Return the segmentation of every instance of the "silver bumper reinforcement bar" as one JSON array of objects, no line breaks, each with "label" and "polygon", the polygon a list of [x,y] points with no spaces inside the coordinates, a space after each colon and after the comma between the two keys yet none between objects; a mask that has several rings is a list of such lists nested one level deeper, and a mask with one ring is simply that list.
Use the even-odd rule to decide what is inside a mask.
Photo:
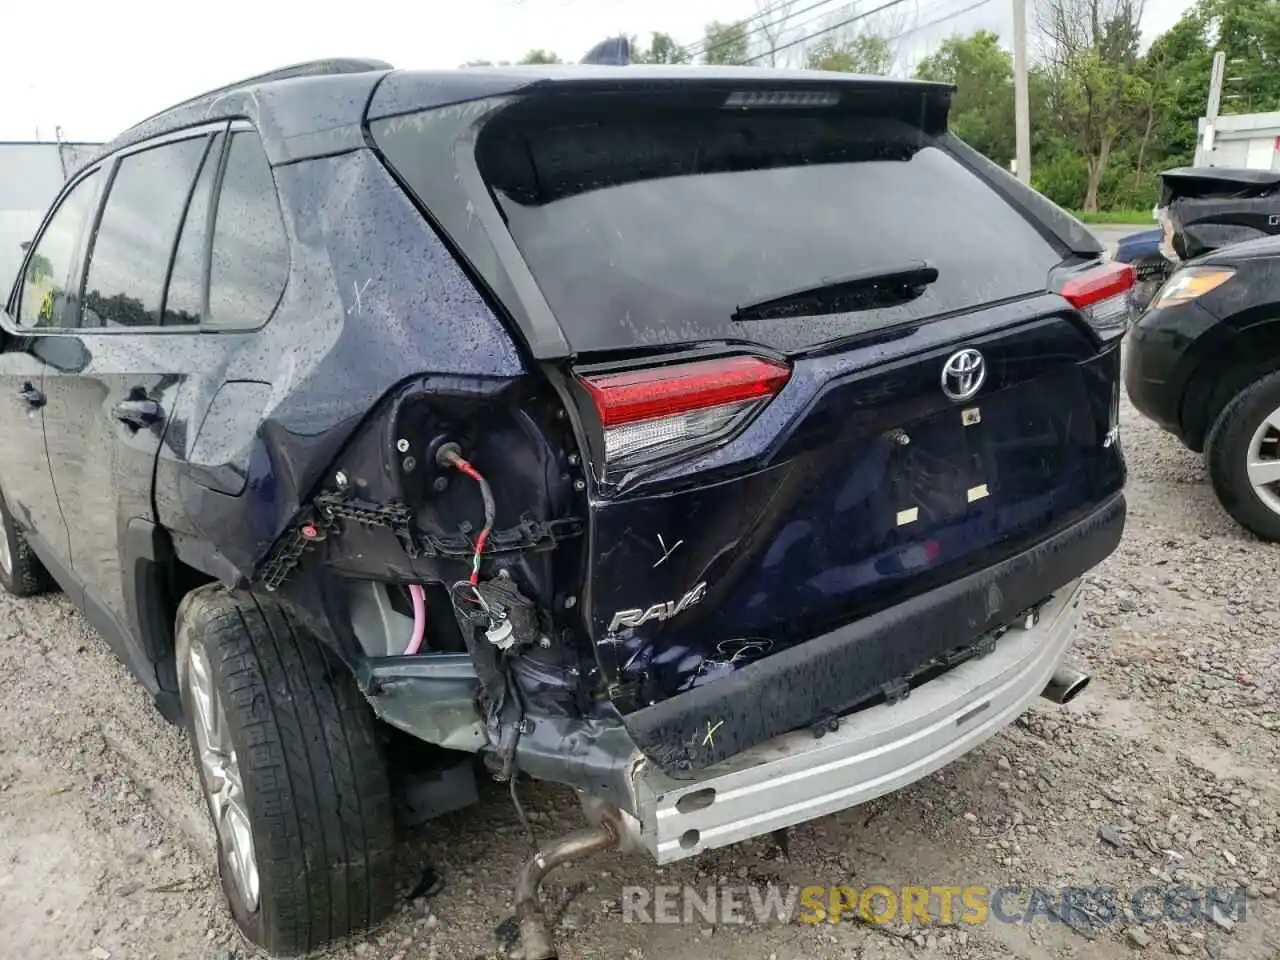
[{"label": "silver bumper reinforcement bar", "polygon": [[1081,580],[1064,586],[1040,611],[1038,622],[1012,628],[999,638],[992,653],[965,662],[914,689],[903,701],[870,707],[842,718],[837,729],[817,739],[809,730],[782,735],[706,769],[694,781],[674,780],[647,762],[638,765],[633,775],[639,818],[627,818],[628,841],[665,863],[781,829],[872,800],[925,776],[971,750],[1011,723],[1044,691],[1070,646],[1081,612]]}]

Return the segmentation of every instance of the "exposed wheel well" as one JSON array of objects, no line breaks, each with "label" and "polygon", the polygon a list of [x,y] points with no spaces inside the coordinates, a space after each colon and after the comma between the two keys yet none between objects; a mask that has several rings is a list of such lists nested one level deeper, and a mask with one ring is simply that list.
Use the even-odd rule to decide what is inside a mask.
[{"label": "exposed wheel well", "polygon": [[138,519],[129,524],[123,551],[128,563],[125,590],[129,624],[154,670],[154,678],[143,677],[144,685],[152,692],[158,709],[167,720],[176,724],[182,720],[175,661],[175,641],[176,617],[180,603],[189,592],[205,584],[213,582],[215,578],[184,562],[176,555],[169,533],[160,526]]},{"label": "exposed wheel well", "polygon": [[1251,383],[1263,376],[1280,369],[1280,322],[1265,322],[1247,328],[1200,363],[1184,392],[1180,417],[1184,442],[1193,451],[1202,453],[1208,433],[1227,404]]}]

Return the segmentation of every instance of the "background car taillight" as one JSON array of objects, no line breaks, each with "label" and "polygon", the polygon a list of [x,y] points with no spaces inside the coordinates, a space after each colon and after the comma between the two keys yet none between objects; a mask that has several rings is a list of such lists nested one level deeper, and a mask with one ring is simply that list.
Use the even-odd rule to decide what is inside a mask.
[{"label": "background car taillight", "polygon": [[1113,262],[1082,272],[1067,279],[1058,292],[1084,315],[1096,333],[1105,341],[1121,335],[1126,331],[1132,316],[1132,307],[1129,294],[1136,281],[1136,270],[1132,264]]},{"label": "background car taillight", "polygon": [[790,367],[778,362],[751,356],[733,356],[635,370],[580,376],[580,381],[594,404],[603,431],[604,477],[613,480],[641,465],[690,453],[725,442],[784,387],[790,376]]}]

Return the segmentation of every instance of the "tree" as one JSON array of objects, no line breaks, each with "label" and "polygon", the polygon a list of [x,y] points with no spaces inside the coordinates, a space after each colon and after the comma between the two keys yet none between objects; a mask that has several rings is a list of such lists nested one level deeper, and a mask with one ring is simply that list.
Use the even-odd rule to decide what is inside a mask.
[{"label": "tree", "polygon": [[562,62],[559,56],[553,52],[545,50],[540,48],[536,48],[529,51],[517,62],[521,64],[558,64]]},{"label": "tree", "polygon": [[719,21],[713,21],[705,25],[702,53],[703,62],[707,64],[744,64],[748,58],[748,45],[747,26],[745,22],[723,23]]},{"label": "tree", "polygon": [[825,70],[870,75],[887,75],[892,67],[895,56],[888,40],[876,34],[863,33],[842,39],[826,37],[810,48],[806,54],[806,66],[812,69]]},{"label": "tree", "polygon": [[668,34],[660,32],[652,32],[649,47],[643,49],[633,37],[631,44],[633,52],[632,61],[638,63],[663,64],[673,64],[688,63],[690,59],[689,53]]},{"label": "tree", "polygon": [[1097,211],[1099,191],[1118,138],[1137,122],[1149,97],[1148,83],[1137,72],[1139,30],[1143,0],[1043,0],[1037,11],[1043,43],[1043,67],[1048,83],[1047,107],[1051,124],[1083,155],[1087,170],[1086,188],[1082,203],[1086,211]]},{"label": "tree", "polygon": [[763,48],[762,56],[769,66],[778,66],[778,50],[784,43],[790,31],[789,24],[795,0],[756,0],[755,31]]},{"label": "tree", "polygon": [[1013,72],[1011,55],[1001,47],[997,33],[984,30],[967,37],[953,36],[943,41],[936,51],[918,63],[916,75],[921,79],[957,85],[950,111],[950,128],[962,139],[995,162],[1007,168],[1015,153]]},{"label": "tree", "polygon": [[1228,63],[1228,81],[1224,88],[1224,112],[1255,112],[1280,109],[1280,4],[1272,0],[1202,0],[1197,9],[1198,17],[1203,24],[1206,42],[1216,37],[1216,47],[1225,53]]}]

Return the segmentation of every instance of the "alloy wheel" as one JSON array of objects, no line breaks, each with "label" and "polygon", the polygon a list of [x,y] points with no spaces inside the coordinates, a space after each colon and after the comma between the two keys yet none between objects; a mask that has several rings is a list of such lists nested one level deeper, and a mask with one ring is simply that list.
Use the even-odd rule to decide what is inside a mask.
[{"label": "alloy wheel", "polygon": [[237,753],[231,741],[226,712],[214,683],[211,665],[204,647],[193,643],[189,657],[189,678],[191,698],[193,702],[193,721],[203,789],[211,811],[225,866],[248,910],[257,909],[260,892],[259,875],[253,838]]},{"label": "alloy wheel", "polygon": [[1265,418],[1255,432],[1249,446],[1246,466],[1248,478],[1260,500],[1275,513],[1280,514],[1280,409],[1276,409]]}]

